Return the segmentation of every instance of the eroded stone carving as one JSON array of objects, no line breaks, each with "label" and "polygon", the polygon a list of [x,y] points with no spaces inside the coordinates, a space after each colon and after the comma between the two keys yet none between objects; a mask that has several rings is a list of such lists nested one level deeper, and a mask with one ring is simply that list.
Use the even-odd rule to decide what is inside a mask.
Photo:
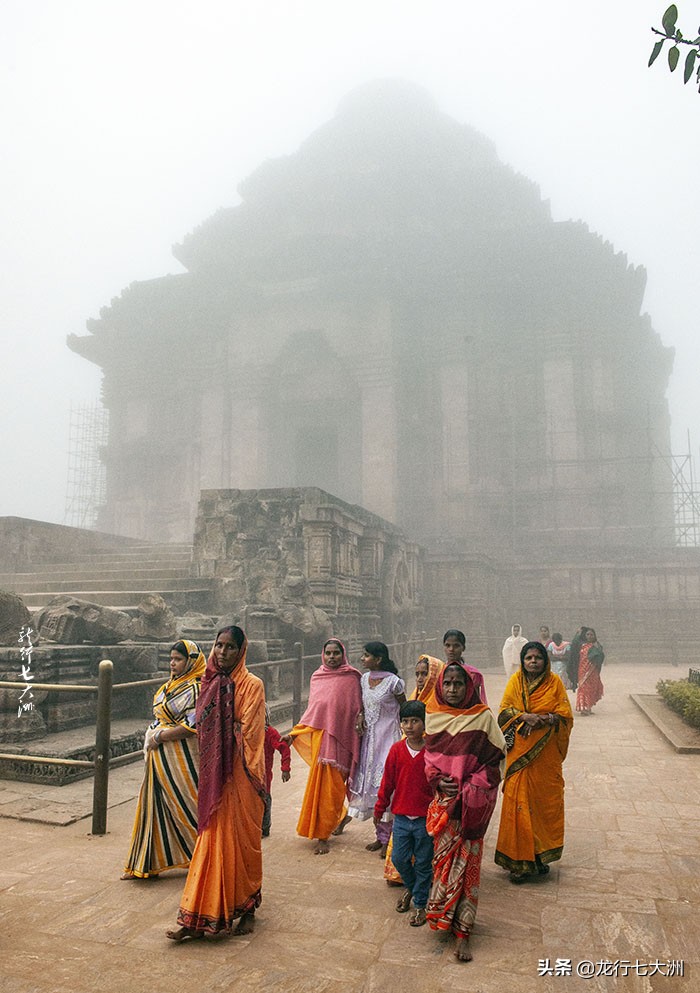
[{"label": "eroded stone carving", "polygon": [[81,644],[86,641],[101,645],[117,644],[133,637],[133,622],[131,617],[124,612],[87,601],[68,595],[62,595],[52,599],[46,607],[36,616],[35,623],[38,631],[42,638],[63,644]]}]

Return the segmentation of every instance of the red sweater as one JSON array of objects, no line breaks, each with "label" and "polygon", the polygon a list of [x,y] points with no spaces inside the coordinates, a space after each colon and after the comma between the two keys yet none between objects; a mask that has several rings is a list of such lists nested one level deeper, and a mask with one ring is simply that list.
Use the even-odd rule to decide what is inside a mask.
[{"label": "red sweater", "polygon": [[433,798],[433,792],[427,781],[425,774],[425,751],[423,747],[414,758],[408,749],[405,739],[393,744],[388,754],[373,816],[380,818],[391,805],[392,813],[412,817],[425,817],[429,805]]},{"label": "red sweater", "polygon": [[282,740],[277,729],[270,725],[267,725],[265,731],[264,747],[265,767],[265,788],[267,793],[269,793],[273,776],[273,766],[274,750],[280,751],[281,761],[281,769],[284,773],[290,771],[291,760],[290,755],[290,748],[288,744]]}]

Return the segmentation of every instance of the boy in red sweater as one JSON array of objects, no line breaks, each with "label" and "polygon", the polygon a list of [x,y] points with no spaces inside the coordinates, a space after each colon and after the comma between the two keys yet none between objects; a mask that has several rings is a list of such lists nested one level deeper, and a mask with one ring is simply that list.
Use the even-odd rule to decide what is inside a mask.
[{"label": "boy in red sweater", "polygon": [[289,744],[280,736],[278,731],[270,722],[270,710],[266,703],[265,708],[265,733],[264,746],[265,768],[265,806],[262,825],[262,837],[268,837],[270,832],[272,800],[270,789],[273,776],[273,762],[275,749],[280,752],[281,760],[282,782],[289,781],[291,774],[290,769],[291,761]]},{"label": "boy in red sweater", "polygon": [[424,756],[425,706],[421,701],[408,701],[400,706],[401,729],[407,737],[393,744],[388,754],[374,812],[375,826],[390,805],[394,816],[392,861],[407,888],[397,903],[396,910],[401,913],[408,911],[413,899],[414,910],[409,919],[411,925],[417,927],[426,924],[426,906],[432,880],[433,841],[426,829],[427,808],[434,797],[426,778]]}]

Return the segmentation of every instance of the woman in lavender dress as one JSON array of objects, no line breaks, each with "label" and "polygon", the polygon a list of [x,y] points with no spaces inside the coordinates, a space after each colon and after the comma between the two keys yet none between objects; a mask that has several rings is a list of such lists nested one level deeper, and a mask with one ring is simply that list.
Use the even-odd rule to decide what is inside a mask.
[{"label": "woman in lavender dress", "polygon": [[[361,678],[363,709],[358,716],[357,729],[362,737],[360,760],[356,771],[349,784],[349,802],[348,815],[359,820],[372,819],[387,755],[391,745],[401,737],[399,714],[400,705],[405,701],[405,685],[388,653],[387,646],[380,642],[370,642],[365,645],[362,663],[366,671]],[[391,832],[391,815],[386,813],[385,818],[376,826],[376,841],[366,846],[369,851],[381,851],[383,858]]]}]

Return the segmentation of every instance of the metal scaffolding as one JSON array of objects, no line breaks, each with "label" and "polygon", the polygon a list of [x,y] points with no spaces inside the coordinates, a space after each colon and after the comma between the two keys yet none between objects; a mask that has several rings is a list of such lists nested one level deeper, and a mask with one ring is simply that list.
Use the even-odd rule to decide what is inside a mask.
[{"label": "metal scaffolding", "polygon": [[106,499],[106,470],[102,452],[108,443],[108,413],[100,403],[70,406],[68,467],[64,524],[71,526],[91,529],[96,527],[98,513]]}]

